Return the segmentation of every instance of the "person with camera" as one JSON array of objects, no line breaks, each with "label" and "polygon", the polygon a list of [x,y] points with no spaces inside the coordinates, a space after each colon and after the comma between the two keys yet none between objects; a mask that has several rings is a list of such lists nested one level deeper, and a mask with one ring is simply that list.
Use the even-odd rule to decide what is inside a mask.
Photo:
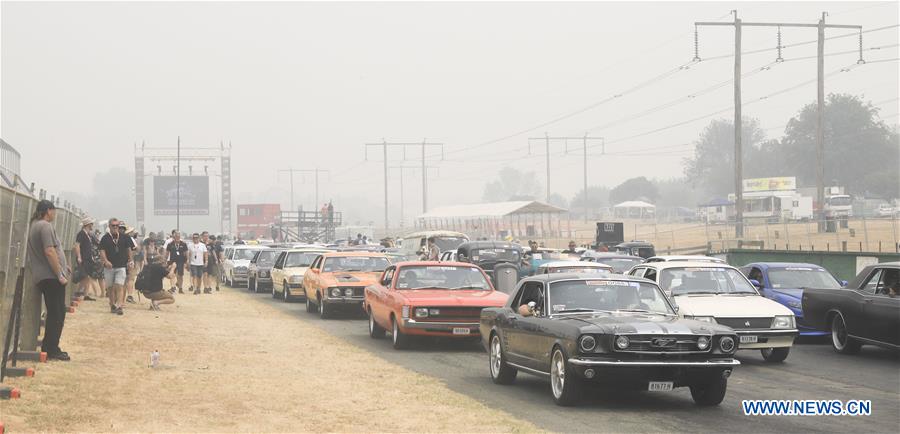
[{"label": "person with camera", "polygon": [[100,251],[101,261],[104,267],[105,281],[108,286],[111,312],[118,315],[124,315],[125,291],[125,285],[127,277],[127,269],[134,266],[132,256],[134,247],[132,239],[125,233],[125,229],[116,218],[110,218],[108,222],[109,231],[100,239]]},{"label": "person with camera", "polygon": [[163,290],[163,279],[168,278],[172,280],[176,265],[174,263],[168,264],[163,256],[157,255],[152,258],[144,267],[136,279],[135,286],[144,296],[151,301],[150,310],[159,311],[161,305],[175,303],[174,295],[167,291]]}]

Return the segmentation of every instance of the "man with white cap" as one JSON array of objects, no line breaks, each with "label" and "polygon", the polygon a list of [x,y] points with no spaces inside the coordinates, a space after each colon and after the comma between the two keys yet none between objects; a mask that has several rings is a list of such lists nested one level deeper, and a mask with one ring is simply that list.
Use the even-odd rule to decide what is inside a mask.
[{"label": "man with white cap", "polygon": [[94,259],[93,219],[86,217],[81,220],[82,226],[82,230],[76,235],[75,242],[73,249],[78,269],[75,276],[80,287],[85,300],[90,301],[96,300],[90,296],[102,297],[103,295],[94,276],[99,265]]}]

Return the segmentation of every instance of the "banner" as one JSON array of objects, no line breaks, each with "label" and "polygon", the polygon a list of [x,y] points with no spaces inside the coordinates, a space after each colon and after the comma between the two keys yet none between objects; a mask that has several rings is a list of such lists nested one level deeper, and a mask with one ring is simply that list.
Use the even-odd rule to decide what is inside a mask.
[{"label": "banner", "polygon": [[[180,215],[209,215],[209,178],[205,176],[181,176],[180,181]],[[178,180],[177,176],[154,176],[154,215],[175,215],[178,210],[178,199],[179,195]]]},{"label": "banner", "polygon": [[772,191],[796,190],[796,177],[772,177],[768,178],[743,179],[743,192]]}]

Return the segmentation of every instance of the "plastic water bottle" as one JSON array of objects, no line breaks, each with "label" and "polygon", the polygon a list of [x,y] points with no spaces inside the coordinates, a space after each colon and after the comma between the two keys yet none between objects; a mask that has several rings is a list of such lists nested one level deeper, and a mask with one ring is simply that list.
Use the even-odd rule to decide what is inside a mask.
[{"label": "plastic water bottle", "polygon": [[153,368],[158,367],[160,355],[158,350],[154,350],[150,355],[150,367]]}]

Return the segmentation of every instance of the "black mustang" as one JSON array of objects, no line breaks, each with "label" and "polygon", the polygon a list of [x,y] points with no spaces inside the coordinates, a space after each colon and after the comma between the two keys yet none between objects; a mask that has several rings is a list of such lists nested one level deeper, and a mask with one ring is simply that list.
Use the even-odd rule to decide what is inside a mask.
[{"label": "black mustang", "polygon": [[653,391],[669,391],[676,387],[689,386],[695,402],[700,405],[718,405],[724,398],[729,377],[734,367],[741,363],[732,357],[737,349],[736,333],[730,328],[705,322],[679,319],[673,307],[660,289],[651,281],[633,276],[585,274],[548,274],[523,279],[504,307],[484,309],[481,314],[480,331],[490,356],[490,374],[496,384],[511,384],[519,370],[550,379],[552,396],[558,405],[572,405],[578,402],[584,384],[588,381]]},{"label": "black mustang", "polygon": [[833,289],[821,289],[807,288],[803,290],[801,305],[805,321],[814,328],[831,332],[833,348],[839,353],[850,354],[858,352],[862,344],[872,344],[894,349],[900,349],[900,262],[874,264],[865,268],[845,288]]}]

